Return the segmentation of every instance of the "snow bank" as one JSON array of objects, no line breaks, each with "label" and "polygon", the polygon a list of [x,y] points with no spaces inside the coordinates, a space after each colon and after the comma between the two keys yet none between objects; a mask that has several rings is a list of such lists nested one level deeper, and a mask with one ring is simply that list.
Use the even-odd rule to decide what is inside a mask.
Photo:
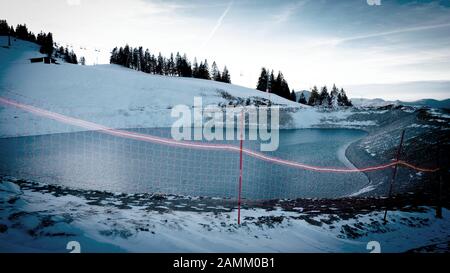
[{"label": "snow bank", "polygon": [[[450,211],[443,209],[444,219],[436,219],[429,207],[416,212],[389,211],[389,224],[382,224],[383,211],[374,211],[348,218],[340,219],[337,214],[322,214],[306,219],[302,208],[290,211],[279,209],[271,210],[246,208],[242,210],[243,221],[241,227],[236,224],[236,210],[211,211],[175,210],[163,210],[151,209],[149,200],[141,204],[122,204],[124,199],[109,197],[101,202],[95,202],[92,198],[88,200],[82,195],[56,193],[54,188],[49,187],[44,190],[24,189],[18,200],[2,204],[0,215],[0,252],[68,252],[65,245],[72,240],[81,243],[81,252],[369,252],[366,247],[368,242],[375,241],[381,243],[381,252],[401,252],[438,242],[445,242],[450,237]],[[177,199],[167,198],[163,202],[169,205]],[[0,196],[4,195],[5,191],[0,190]]]}]

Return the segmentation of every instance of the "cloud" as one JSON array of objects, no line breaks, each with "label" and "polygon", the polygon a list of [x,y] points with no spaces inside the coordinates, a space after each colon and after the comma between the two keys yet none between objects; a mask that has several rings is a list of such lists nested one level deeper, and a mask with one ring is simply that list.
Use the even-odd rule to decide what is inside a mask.
[{"label": "cloud", "polygon": [[351,41],[359,40],[364,39],[380,37],[390,35],[412,32],[427,30],[435,29],[440,28],[450,27],[450,23],[445,23],[443,24],[429,25],[404,28],[388,31],[369,34],[359,35],[356,36],[339,39],[332,40],[331,43],[335,45]]},{"label": "cloud", "polygon": [[303,0],[284,6],[281,11],[281,12],[273,16],[274,21],[272,22],[275,24],[280,24],[288,21],[296,12],[299,9],[309,1],[307,0]]},{"label": "cloud", "polygon": [[67,4],[70,6],[77,6],[81,4],[81,0],[67,0]]}]

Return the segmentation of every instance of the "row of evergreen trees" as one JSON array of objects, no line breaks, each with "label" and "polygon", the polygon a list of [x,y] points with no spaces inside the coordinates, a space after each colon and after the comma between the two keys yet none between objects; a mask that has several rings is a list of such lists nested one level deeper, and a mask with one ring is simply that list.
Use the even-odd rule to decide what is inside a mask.
[{"label": "row of evergreen trees", "polygon": [[[32,32],[28,30],[26,24],[18,24],[15,29],[13,26],[9,26],[6,20],[0,20],[0,36],[8,36],[27,41],[35,43],[41,46],[40,51],[41,53],[46,54],[50,57],[55,56],[64,59],[67,63],[78,64],[78,60],[76,55],[73,51],[68,49],[69,48],[60,47],[56,50],[54,50],[54,46],[53,37],[52,33],[47,33],[40,32],[37,36]],[[84,56],[80,59],[84,64],[85,62]]]},{"label": "row of evergreen trees", "polygon": [[[56,56],[61,58],[64,59],[65,62],[73,64],[77,64],[79,63],[76,55],[73,50],[68,51],[70,50],[67,47],[65,48],[61,46],[57,49],[55,54]],[[85,64],[85,60],[83,56],[82,58],[81,56],[80,61],[83,65]]]},{"label": "row of evergreen trees", "polygon": [[226,65],[221,73],[215,62],[213,62],[211,72],[207,60],[199,64],[195,58],[192,66],[185,54],[181,55],[177,52],[175,56],[171,52],[170,57],[166,58],[160,53],[156,56],[147,49],[144,51],[143,47],[130,47],[128,44],[123,47],[116,47],[111,51],[110,63],[119,65],[147,73],[171,76],[188,77],[192,77],[202,79],[213,80],[227,83],[231,83],[230,75]]},{"label": "row of evergreen trees", "polygon": [[351,102],[348,98],[343,88],[339,89],[334,85],[329,93],[326,86],[322,87],[320,93],[317,87],[315,85],[312,89],[308,102],[304,96],[303,93],[301,94],[298,102],[303,104],[307,104],[313,106],[319,106],[330,107],[335,108],[341,106],[352,106]]},{"label": "row of evergreen trees", "polygon": [[315,85],[312,90],[308,102],[302,92],[298,101],[294,90],[290,91],[288,84],[280,70],[276,78],[272,69],[269,75],[269,69],[263,67],[257,83],[256,89],[261,91],[273,93],[280,96],[293,101],[314,106],[336,107],[341,106],[352,106],[351,102],[342,88],[339,90],[334,84],[330,94],[328,91],[326,86],[322,87],[321,92],[319,92]]},{"label": "row of evergreen trees", "polygon": [[0,20],[0,36],[8,36],[31,42],[36,43],[41,46],[40,51],[41,53],[46,54],[50,56],[53,52],[53,38],[52,33],[45,33],[41,32],[36,36],[35,34],[28,30],[26,24],[22,25],[18,24],[14,30],[14,26],[9,26],[6,20]]},{"label": "row of evergreen trees", "polygon": [[263,67],[257,84],[257,90],[266,92],[267,91],[274,94],[278,95],[287,99],[294,100],[295,102],[295,97],[293,97],[288,84],[283,75],[281,71],[278,72],[277,77],[274,76],[274,71],[272,70],[269,75],[269,70]]}]

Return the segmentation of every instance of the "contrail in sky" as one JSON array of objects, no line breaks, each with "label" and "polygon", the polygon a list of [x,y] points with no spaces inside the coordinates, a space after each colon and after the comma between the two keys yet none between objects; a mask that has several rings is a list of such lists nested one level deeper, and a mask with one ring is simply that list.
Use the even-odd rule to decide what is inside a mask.
[{"label": "contrail in sky", "polygon": [[332,43],[337,44],[339,44],[345,42],[363,39],[379,37],[390,35],[403,33],[420,31],[433,29],[446,27],[450,27],[450,23],[446,23],[442,24],[432,25],[418,26],[388,31],[356,36],[339,39],[332,41]]},{"label": "contrail in sky", "polygon": [[234,1],[230,1],[227,7],[217,21],[216,24],[205,41],[204,42],[201,47],[202,50],[206,45],[212,38],[215,34],[216,32],[222,24],[222,22],[225,17],[231,8],[232,5]]}]

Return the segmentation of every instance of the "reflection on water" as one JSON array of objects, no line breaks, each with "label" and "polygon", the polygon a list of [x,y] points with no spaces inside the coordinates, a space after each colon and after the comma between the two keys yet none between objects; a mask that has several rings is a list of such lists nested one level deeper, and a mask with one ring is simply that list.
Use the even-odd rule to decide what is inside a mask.
[{"label": "reflection on water", "polygon": [[[198,150],[167,146],[106,135],[98,132],[79,132],[70,133],[0,139],[0,173],[41,182],[58,184],[78,188],[134,193],[139,192],[158,192],[199,196],[236,197],[239,171],[239,154],[235,152]],[[348,173],[344,174],[312,172],[266,162],[244,155],[243,198],[251,199],[314,197],[336,197],[350,194],[367,184],[367,177],[361,173]],[[300,129],[300,130],[280,130],[280,146],[278,151],[267,153],[274,156],[303,163],[321,166],[345,167],[342,157],[343,147],[364,136],[364,132],[358,130],[338,129]],[[170,129],[165,128],[133,130],[143,133],[160,136],[170,137]],[[258,150],[260,146],[257,141],[245,141],[244,147]],[[236,141],[222,141],[228,144],[239,145]]]}]

